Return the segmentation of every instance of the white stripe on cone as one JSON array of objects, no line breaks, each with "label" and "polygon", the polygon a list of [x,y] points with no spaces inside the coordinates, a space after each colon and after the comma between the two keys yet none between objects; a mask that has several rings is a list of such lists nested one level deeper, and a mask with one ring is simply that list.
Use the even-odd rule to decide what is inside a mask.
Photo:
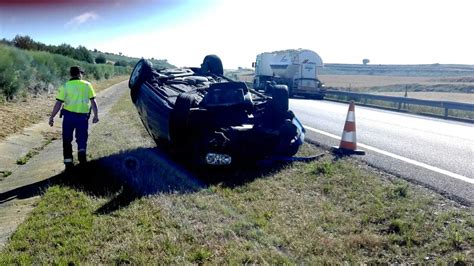
[{"label": "white stripe on cone", "polygon": [[355,122],[355,113],[353,111],[349,111],[347,115],[346,122]]},{"label": "white stripe on cone", "polygon": [[344,131],[341,139],[343,141],[356,143],[356,133],[354,132],[348,132]]}]

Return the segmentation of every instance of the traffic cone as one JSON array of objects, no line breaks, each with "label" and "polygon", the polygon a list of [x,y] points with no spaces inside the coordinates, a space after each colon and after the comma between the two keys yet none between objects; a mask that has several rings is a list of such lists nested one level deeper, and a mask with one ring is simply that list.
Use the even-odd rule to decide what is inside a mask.
[{"label": "traffic cone", "polygon": [[355,106],[354,101],[351,101],[346,119],[345,125],[343,131],[339,147],[336,146],[332,147],[332,150],[338,153],[346,155],[356,154],[357,155],[365,155],[365,151],[357,149],[356,133],[355,112]]}]

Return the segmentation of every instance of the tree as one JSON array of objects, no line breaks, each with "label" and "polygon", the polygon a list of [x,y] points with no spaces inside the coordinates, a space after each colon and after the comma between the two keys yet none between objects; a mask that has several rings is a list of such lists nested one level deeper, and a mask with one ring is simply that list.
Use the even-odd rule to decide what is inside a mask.
[{"label": "tree", "polygon": [[368,59],[363,59],[363,64],[366,65],[371,62],[370,61],[369,59]]},{"label": "tree", "polygon": [[74,52],[74,48],[68,44],[63,43],[63,44],[60,45],[56,47],[55,48],[53,52],[54,53],[55,53],[70,57],[73,57]]},{"label": "tree", "polygon": [[27,36],[16,35],[13,41],[14,46],[21,49],[31,50],[35,50],[36,48],[36,44],[34,40],[31,37]]},{"label": "tree", "polygon": [[82,46],[78,46],[78,48],[76,48],[74,53],[73,58],[78,60],[83,61],[90,63],[94,63],[94,59],[92,55],[88,49],[86,47]]},{"label": "tree", "polygon": [[95,58],[95,62],[98,64],[104,64],[106,63],[106,59],[105,56],[101,55],[100,55]]}]

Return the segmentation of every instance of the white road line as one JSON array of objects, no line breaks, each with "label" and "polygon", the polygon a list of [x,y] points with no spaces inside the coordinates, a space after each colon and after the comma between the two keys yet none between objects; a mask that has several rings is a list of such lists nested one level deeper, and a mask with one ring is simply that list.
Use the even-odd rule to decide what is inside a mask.
[{"label": "white road line", "polygon": [[[471,184],[474,184],[474,179],[470,178],[445,170],[411,159],[395,154],[361,143],[357,143],[357,146],[391,157],[405,162],[411,164],[427,169],[431,171],[439,173],[453,178],[458,179]],[[308,130],[339,140],[340,140],[340,137],[327,132],[316,129],[308,126],[303,126]]]}]

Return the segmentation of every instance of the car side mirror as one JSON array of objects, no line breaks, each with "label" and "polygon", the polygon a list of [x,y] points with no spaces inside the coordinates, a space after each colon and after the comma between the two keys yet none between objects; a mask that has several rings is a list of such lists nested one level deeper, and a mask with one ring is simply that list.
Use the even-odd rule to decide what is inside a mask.
[{"label": "car side mirror", "polygon": [[252,62],[252,67],[255,68],[255,62]]}]

